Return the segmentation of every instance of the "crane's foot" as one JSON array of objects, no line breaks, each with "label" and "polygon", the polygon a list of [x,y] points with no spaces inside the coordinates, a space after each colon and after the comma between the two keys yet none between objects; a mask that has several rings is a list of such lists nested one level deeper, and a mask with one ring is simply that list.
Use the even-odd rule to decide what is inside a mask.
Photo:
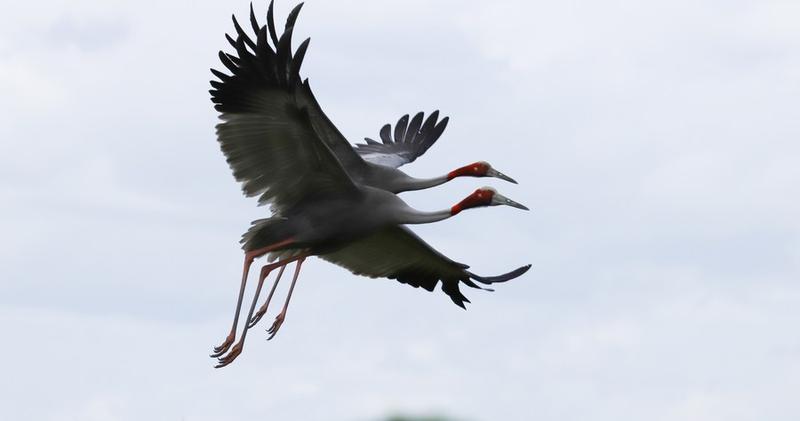
[{"label": "crane's foot", "polygon": [[241,353],[244,345],[240,342],[233,346],[230,351],[227,355],[218,358],[218,363],[214,368],[221,368],[226,366],[233,362]]},{"label": "crane's foot", "polygon": [[220,346],[214,347],[213,352],[209,357],[215,358],[219,357],[228,351],[233,343],[235,339],[235,332],[231,332],[226,338],[224,342]]},{"label": "crane's foot", "polygon": [[279,329],[283,323],[285,319],[285,314],[283,311],[277,315],[275,320],[273,324],[267,331],[270,335],[267,339],[267,340],[271,340],[276,334]]},{"label": "crane's foot", "polygon": [[254,327],[260,320],[264,315],[266,312],[266,306],[262,306],[257,312],[249,321],[247,325],[248,329]]}]

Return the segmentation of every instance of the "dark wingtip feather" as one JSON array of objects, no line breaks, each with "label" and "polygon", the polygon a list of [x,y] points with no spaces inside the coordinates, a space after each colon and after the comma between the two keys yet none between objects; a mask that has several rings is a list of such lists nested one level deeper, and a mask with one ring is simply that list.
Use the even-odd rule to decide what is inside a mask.
[{"label": "dark wingtip feather", "polygon": [[426,137],[424,143],[424,150],[427,150],[441,135],[445,129],[449,120],[449,117],[446,117],[440,122],[434,126],[430,133],[426,133]]},{"label": "dark wingtip feather", "polygon": [[465,303],[470,303],[469,299],[462,294],[459,288],[459,280],[454,281],[443,281],[441,289],[449,296],[454,303],[463,309],[467,310],[466,309]]},{"label": "dark wingtip feather", "polygon": [[285,31],[288,32],[293,28],[300,11],[305,3],[300,2],[296,7],[292,9],[287,18],[285,27]]},{"label": "dark wingtip feather", "polygon": [[256,50],[256,46],[254,42],[249,38],[240,25],[237,20],[235,14],[232,14],[232,20],[235,28],[239,37],[243,38],[247,45],[251,47],[254,51]]},{"label": "dark wingtip feather", "polygon": [[294,58],[292,62],[292,66],[289,77],[292,82],[293,83],[300,80],[299,74],[303,61],[306,52],[310,42],[310,38],[303,41],[296,51]]},{"label": "dark wingtip feather", "polygon": [[230,45],[235,48],[236,47],[236,43],[234,39],[228,34],[226,32],[225,36]]},{"label": "dark wingtip feather", "polygon": [[224,66],[230,70],[230,71],[235,73],[237,71],[237,67],[234,63],[228,56],[227,54],[222,51],[219,51],[218,55],[220,59]]},{"label": "dark wingtip feather", "polygon": [[442,132],[447,125],[449,121],[449,116],[445,116],[441,121],[437,126],[437,127],[442,126],[442,130],[441,128]]},{"label": "dark wingtip feather", "polygon": [[246,49],[245,42],[242,37],[238,37],[236,41],[236,50],[238,55],[238,59],[230,54],[226,54],[235,64],[237,60],[241,60],[246,58],[250,59],[251,55]]},{"label": "dark wingtip feather", "polygon": [[398,120],[395,126],[394,134],[394,138],[395,142],[403,142],[406,134],[407,124],[408,126],[409,115],[405,114]]},{"label": "dark wingtip feather", "polygon": [[259,25],[256,18],[253,6],[253,4],[251,1],[250,6],[250,20],[251,26],[254,32],[258,33],[259,31]]},{"label": "dark wingtip feather", "polygon": [[270,36],[273,41],[273,45],[277,47],[278,41],[274,20],[274,14],[273,1],[271,0],[268,8],[267,17],[268,25]]},{"label": "dark wingtip feather", "polygon": [[473,282],[468,278],[466,278],[461,280],[464,284],[472,288],[479,289],[492,292],[494,291],[494,289],[481,287]]},{"label": "dark wingtip feather", "polygon": [[484,284],[491,284],[496,283],[505,282],[518,277],[525,273],[533,266],[529,264],[518,268],[510,272],[501,275],[495,276],[485,277],[479,276],[467,271],[467,273],[471,279]]},{"label": "dark wingtip feather", "polygon": [[428,117],[422,125],[421,129],[420,129],[423,135],[417,140],[422,141],[428,138],[429,134],[434,128],[438,119],[438,115],[439,111],[437,110],[428,116]]},{"label": "dark wingtip feather", "polygon": [[213,68],[210,69],[210,70],[214,76],[218,78],[219,80],[224,81],[227,79],[229,79],[229,76]]},{"label": "dark wingtip feather", "polygon": [[411,120],[407,129],[405,137],[405,143],[414,143],[417,135],[419,134],[419,130],[422,124],[422,121],[424,117],[424,112],[418,112]]},{"label": "dark wingtip feather", "polygon": [[389,124],[385,124],[381,129],[379,134],[384,144],[392,144],[393,142],[391,138],[391,125]]},{"label": "dark wingtip feather", "polygon": [[256,30],[257,36],[256,41],[258,48],[256,52],[256,56],[262,56],[269,48],[267,44],[267,33],[266,28],[261,28],[260,30]]}]

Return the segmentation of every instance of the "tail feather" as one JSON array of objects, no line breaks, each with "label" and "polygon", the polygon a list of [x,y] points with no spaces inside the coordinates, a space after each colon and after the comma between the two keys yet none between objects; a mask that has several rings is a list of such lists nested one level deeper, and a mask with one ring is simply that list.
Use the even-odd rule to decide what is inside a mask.
[{"label": "tail feather", "polygon": [[240,241],[243,250],[247,251],[256,250],[279,242],[291,237],[291,228],[288,223],[288,219],[283,217],[271,217],[273,218],[260,219],[253,221],[248,231],[243,234]]}]

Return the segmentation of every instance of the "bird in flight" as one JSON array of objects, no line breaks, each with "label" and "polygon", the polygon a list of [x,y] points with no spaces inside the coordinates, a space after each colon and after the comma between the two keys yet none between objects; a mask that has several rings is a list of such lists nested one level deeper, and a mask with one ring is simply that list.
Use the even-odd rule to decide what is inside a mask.
[{"label": "bird in flight", "polygon": [[[222,122],[217,125],[218,140],[236,179],[242,183],[244,195],[259,198],[259,204],[271,204],[272,217],[254,221],[242,239],[245,256],[239,293],[231,330],[221,345],[215,347],[212,356],[219,359],[217,367],[227,366],[241,354],[248,329],[254,326],[265,313],[284,270],[291,263],[295,263],[293,278],[284,304],[268,331],[272,339],[284,322],[289,302],[303,262],[307,257],[314,256],[346,268],[355,274],[376,278],[384,277],[431,291],[440,283],[442,291],[461,308],[468,300],[459,289],[460,284],[485,290],[478,283],[489,285],[519,277],[531,267],[526,265],[500,276],[482,277],[468,271],[468,266],[451,260],[431,247],[404,225],[438,222],[471,208],[504,205],[527,210],[525,206],[503,196],[490,188],[480,188],[453,206],[434,212],[418,211],[407,204],[394,193],[433,187],[459,176],[494,177],[516,182],[483,162],[470,164],[433,179],[416,179],[396,169],[422,155],[440,136],[449,119],[438,120],[438,112],[433,112],[426,120],[423,113],[400,117],[393,134],[389,124],[380,130],[381,143],[370,139],[354,148],[325,115],[313,95],[307,79],[302,80],[299,73],[309,42],[307,38],[293,53],[291,45],[293,29],[302,4],[290,11],[283,33],[278,37],[270,1],[265,25],[259,25],[251,3],[250,12],[251,37],[233,16],[236,37],[225,34],[235,53],[219,52],[219,58],[230,74],[211,69],[218,80],[211,81],[211,96]],[[239,341],[234,345],[248,275],[253,260],[266,255],[270,262],[262,267]],[[255,311],[264,281],[273,270],[280,270],[265,303]]]}]

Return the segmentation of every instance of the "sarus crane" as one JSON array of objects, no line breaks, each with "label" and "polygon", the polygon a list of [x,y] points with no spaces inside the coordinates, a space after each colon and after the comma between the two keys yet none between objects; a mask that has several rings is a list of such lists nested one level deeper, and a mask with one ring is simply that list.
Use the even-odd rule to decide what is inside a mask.
[{"label": "sarus crane", "polygon": [[[476,282],[488,285],[518,277],[531,267],[526,265],[500,276],[482,277],[467,270],[468,266],[454,261],[439,253],[403,225],[442,221],[470,208],[505,205],[527,210],[524,206],[501,195],[491,188],[480,188],[450,208],[432,212],[417,211],[409,206],[394,193],[434,186],[457,176],[491,176],[514,181],[483,162],[468,165],[437,179],[414,179],[397,170],[396,166],[415,160],[438,138],[447,122],[446,118],[437,124],[438,113],[434,112],[424,123],[420,112],[407,124],[407,116],[402,117],[395,128],[395,141],[391,143],[387,125],[380,131],[384,144],[369,140],[355,150],[324,114],[311,92],[307,79],[301,81],[299,72],[309,41],[305,40],[293,55],[291,45],[292,31],[302,3],[290,11],[283,34],[279,38],[275,28],[271,1],[267,14],[267,25],[259,26],[251,4],[250,22],[255,34],[254,42],[233,17],[237,38],[225,35],[237,54],[219,53],[220,59],[231,75],[212,69],[219,81],[212,81],[211,96],[222,122],[217,125],[218,140],[236,179],[241,182],[246,196],[259,196],[259,204],[271,204],[273,216],[254,221],[241,240],[246,255],[232,328],[224,341],[211,355],[220,359],[216,367],[229,365],[242,351],[247,332],[265,313],[281,275],[288,264],[295,262],[294,275],[283,307],[268,331],[271,340],[282,325],[302,264],[307,257],[314,255],[363,276],[388,278],[431,291],[441,282],[443,291],[461,308],[469,300],[460,292],[459,283],[484,290]],[[234,344],[249,269],[255,259],[266,255],[273,261],[260,269],[258,282],[240,339]],[[265,304],[254,314],[264,281],[275,268],[280,271]],[[365,161],[369,156],[380,157],[377,164]]]}]

